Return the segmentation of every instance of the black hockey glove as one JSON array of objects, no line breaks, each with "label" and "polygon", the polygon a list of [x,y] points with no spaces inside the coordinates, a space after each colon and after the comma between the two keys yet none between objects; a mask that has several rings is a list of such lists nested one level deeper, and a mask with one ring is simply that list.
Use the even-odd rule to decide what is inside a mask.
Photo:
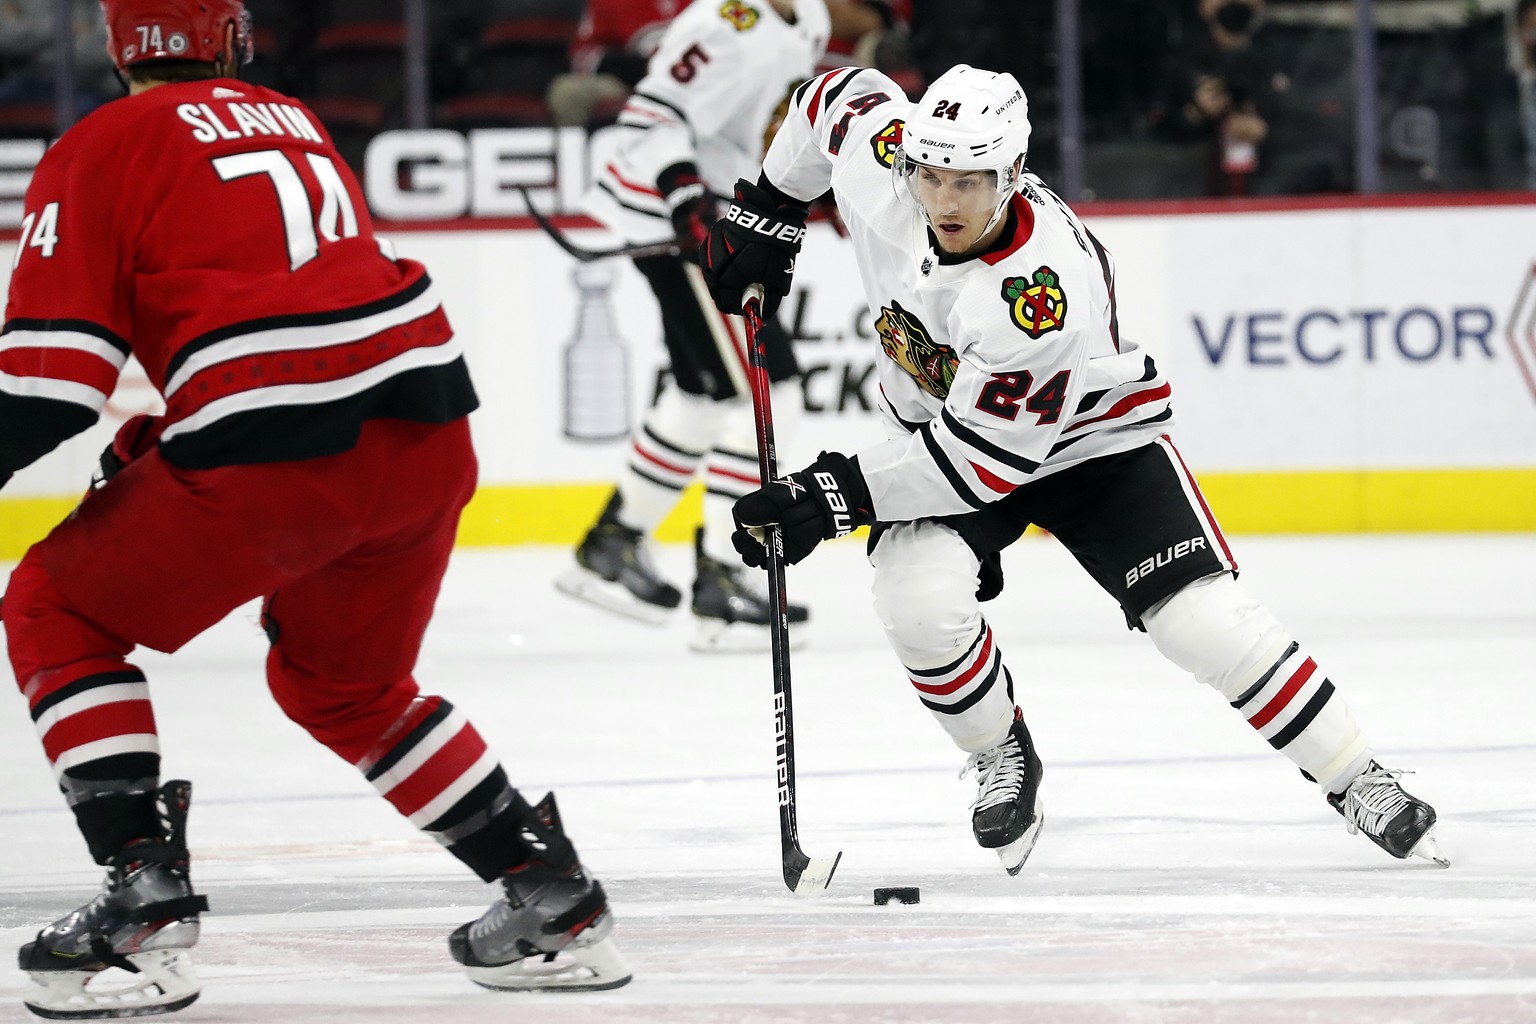
[{"label": "black hockey glove", "polygon": [[792,202],[781,206],[767,190],[739,178],[733,203],[711,230],[703,261],[704,273],[719,310],[729,313],[741,313],[744,290],[756,283],[764,286],[763,318],[770,318],[790,288],[795,259],[804,237],[807,207]]},{"label": "black hockey glove", "polygon": [[711,227],[720,217],[715,200],[700,177],[696,166],[689,162],[681,162],[670,166],[658,176],[658,185],[668,206],[680,254],[684,258],[696,263],[701,262],[701,253],[708,239]]},{"label": "black hockey glove", "polygon": [[733,506],[733,517],[738,527],[731,539],[746,565],[765,568],[768,561],[764,527],[776,523],[782,534],[785,561],[791,565],[803,560],[822,540],[846,535],[854,529],[874,522],[871,499],[856,460],[837,453],[824,452],[806,469],[781,478],[740,498]]}]

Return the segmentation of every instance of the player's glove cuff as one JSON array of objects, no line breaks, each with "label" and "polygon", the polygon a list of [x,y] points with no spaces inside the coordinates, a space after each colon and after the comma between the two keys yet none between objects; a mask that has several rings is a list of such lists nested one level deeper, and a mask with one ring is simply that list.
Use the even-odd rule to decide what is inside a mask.
[{"label": "player's glove cuff", "polygon": [[725,214],[712,226],[703,259],[704,272],[719,310],[729,313],[740,313],[745,290],[757,283],[764,287],[763,318],[771,317],[782,298],[788,294],[794,271],[794,263],[804,238],[807,213],[805,205],[793,202],[781,203],[772,192],[740,178],[735,185],[735,197]]}]

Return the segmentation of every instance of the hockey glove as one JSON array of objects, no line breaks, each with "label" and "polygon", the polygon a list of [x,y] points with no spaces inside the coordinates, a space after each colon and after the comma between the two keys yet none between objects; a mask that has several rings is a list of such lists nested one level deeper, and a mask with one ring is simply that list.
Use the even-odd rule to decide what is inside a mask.
[{"label": "hockey glove", "polygon": [[768,191],[741,178],[736,185],[735,198],[725,215],[711,229],[705,253],[704,272],[718,309],[728,313],[741,313],[744,290],[757,283],[764,287],[762,317],[769,318],[789,291],[796,257],[804,239],[807,207],[792,203],[780,205]]},{"label": "hockey glove", "polygon": [[101,453],[97,469],[93,475],[86,498],[100,489],[130,463],[150,451],[157,444],[162,424],[162,417],[140,414],[128,419],[119,429],[111,442]]},{"label": "hockey glove", "polygon": [[733,517],[738,527],[731,540],[746,565],[763,568],[769,564],[764,527],[777,524],[782,535],[785,561],[794,565],[806,557],[823,540],[841,536],[875,521],[867,486],[855,460],[838,453],[823,452],[807,469],[781,478],[740,498],[733,506]]},{"label": "hockey glove", "polygon": [[701,262],[701,253],[708,239],[711,227],[720,217],[714,198],[700,178],[697,167],[690,162],[680,162],[669,167],[659,175],[658,184],[668,206],[680,255],[693,262]]}]

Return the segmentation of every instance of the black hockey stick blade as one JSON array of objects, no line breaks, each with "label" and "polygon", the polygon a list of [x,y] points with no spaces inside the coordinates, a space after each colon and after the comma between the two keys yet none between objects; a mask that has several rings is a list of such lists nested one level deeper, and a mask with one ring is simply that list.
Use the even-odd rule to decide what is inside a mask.
[{"label": "black hockey stick blade", "polygon": [[[796,792],[785,570],[782,532],[775,526],[768,526],[764,534],[768,560],[777,775],[782,868],[785,884],[795,895],[816,895],[826,891],[842,856],[840,851],[832,858],[810,858],[800,847],[796,814]],[[775,446],[765,346],[761,340],[763,287],[755,284],[746,290],[742,313],[746,328],[750,380],[756,430],[760,478],[767,483],[777,477]]]},{"label": "black hockey stick blade", "polygon": [[517,190],[523,197],[529,213],[541,229],[564,251],[582,263],[617,257],[641,257],[659,255],[677,255],[680,251],[674,242],[665,242],[640,245],[628,245],[602,250],[591,249],[580,246],[570,240],[546,217],[537,210],[526,188],[517,185]]}]

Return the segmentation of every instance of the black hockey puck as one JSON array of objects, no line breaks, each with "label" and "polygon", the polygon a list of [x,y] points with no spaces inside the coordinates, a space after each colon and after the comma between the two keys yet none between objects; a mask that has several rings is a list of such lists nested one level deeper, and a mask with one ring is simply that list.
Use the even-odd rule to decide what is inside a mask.
[{"label": "black hockey puck", "polygon": [[873,893],[875,906],[883,906],[893,901],[903,904],[918,904],[920,900],[920,891],[918,887],[884,887],[874,889]]}]

